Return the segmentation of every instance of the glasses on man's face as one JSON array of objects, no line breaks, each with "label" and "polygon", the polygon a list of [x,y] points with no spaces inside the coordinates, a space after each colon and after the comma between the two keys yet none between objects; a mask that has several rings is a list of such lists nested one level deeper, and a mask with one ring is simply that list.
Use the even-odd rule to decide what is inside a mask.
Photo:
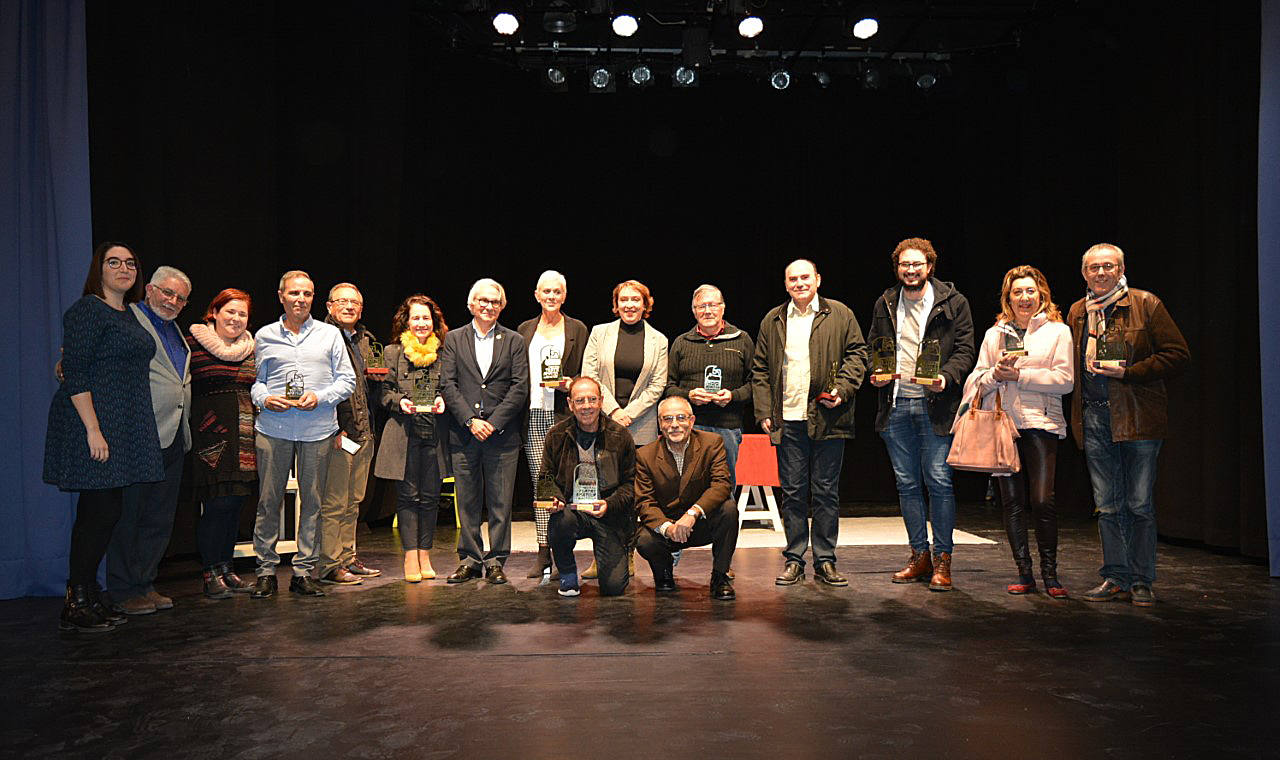
[{"label": "glasses on man's face", "polygon": [[1105,262],[1088,265],[1086,268],[1090,274],[1096,274],[1100,272],[1109,273],[1113,272],[1118,268],[1116,264],[1112,262]]},{"label": "glasses on man's face", "polygon": [[709,302],[707,303],[695,304],[693,308],[695,312],[706,313],[717,311],[724,304],[721,302]]},{"label": "glasses on man's face", "polygon": [[493,299],[478,297],[473,300],[475,304],[481,307],[495,308],[501,305],[501,299]]},{"label": "glasses on man's face", "polygon": [[117,270],[123,265],[127,270],[136,270],[137,266],[136,260],[132,259],[124,259],[113,257],[105,259],[105,263],[110,269]]},{"label": "glasses on man's face", "polygon": [[165,298],[174,300],[178,305],[184,305],[188,302],[188,298],[169,288],[158,285],[153,285]]},{"label": "glasses on man's face", "polygon": [[692,417],[691,415],[683,414],[679,414],[675,415],[666,415],[658,417],[660,422],[665,425],[669,425],[675,423],[684,423],[689,421]]},{"label": "glasses on man's face", "polygon": [[358,306],[362,305],[362,301],[357,299],[349,298],[338,298],[331,301],[334,304],[342,307],[353,306]]},{"label": "glasses on man's face", "polygon": [[898,266],[901,269],[906,270],[923,269],[927,267],[927,262],[900,262]]},{"label": "glasses on man's face", "polygon": [[572,399],[572,403],[578,406],[582,407],[594,405],[601,402],[601,398],[594,396],[590,396],[586,397],[580,397]]}]

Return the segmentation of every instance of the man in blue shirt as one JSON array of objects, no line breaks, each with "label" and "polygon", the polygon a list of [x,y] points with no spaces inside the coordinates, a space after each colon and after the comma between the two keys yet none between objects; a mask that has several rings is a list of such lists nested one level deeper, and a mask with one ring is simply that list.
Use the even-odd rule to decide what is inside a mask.
[{"label": "man in blue shirt", "polygon": [[277,590],[275,569],[280,560],[275,548],[279,537],[281,504],[291,468],[297,460],[298,506],[297,550],[293,558],[293,576],[289,590],[305,596],[324,596],[322,588],[310,577],[317,561],[320,494],[326,478],[328,455],[338,429],[335,407],[354,392],[355,376],[340,329],[313,319],[310,312],[314,294],[313,280],[304,272],[292,269],[281,277],[278,295],[285,311],[279,321],[259,329],[255,342],[257,376],[251,390],[252,400],[261,411],[255,423],[260,496],[254,534],[254,548],[259,564],[252,598],[270,598]]},{"label": "man in blue shirt", "polygon": [[187,346],[174,320],[186,304],[192,287],[190,279],[177,268],[162,266],[157,268],[145,290],[144,300],[130,305],[133,314],[155,341],[155,352],[149,366],[149,382],[153,411],[162,448],[165,477],[161,482],[133,484],[124,488],[121,517],[114,528],[107,554],[107,586],[117,610],[129,615],[143,615],[174,607],[172,599],[158,593],[153,584],[173,527],[186,452],[191,446],[189,419],[191,380]]}]

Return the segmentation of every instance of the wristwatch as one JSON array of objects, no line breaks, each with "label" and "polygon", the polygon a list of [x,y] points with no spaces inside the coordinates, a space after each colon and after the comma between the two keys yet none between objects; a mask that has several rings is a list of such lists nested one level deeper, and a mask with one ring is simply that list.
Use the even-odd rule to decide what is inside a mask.
[{"label": "wristwatch", "polygon": [[473,418],[470,418],[466,421],[465,426],[469,429],[471,428],[473,423],[475,422],[477,418],[475,417],[471,417]]}]

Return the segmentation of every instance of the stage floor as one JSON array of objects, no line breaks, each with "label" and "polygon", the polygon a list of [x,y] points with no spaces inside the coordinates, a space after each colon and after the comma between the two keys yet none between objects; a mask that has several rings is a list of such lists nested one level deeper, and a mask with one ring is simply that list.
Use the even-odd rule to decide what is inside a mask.
[{"label": "stage floor", "polygon": [[[775,548],[743,548],[735,557],[737,601],[725,604],[708,599],[709,552],[687,552],[677,570],[681,592],[656,598],[644,562],[625,596],[603,600],[589,584],[578,599],[564,599],[525,576],[534,555],[513,554],[508,585],[403,583],[390,528],[360,535],[362,557],[388,572],[362,586],[333,588],[327,597],[209,600],[202,598],[194,560],[164,564],[159,590],[176,598],[176,609],[136,619],[109,635],[59,635],[55,623],[60,599],[0,601],[0,673],[8,698],[0,720],[0,756],[20,758],[584,758],[988,758],[1021,755],[1039,758],[1253,758],[1276,755],[1266,722],[1277,714],[1276,684],[1280,682],[1280,586],[1260,563],[1161,542],[1155,608],[1006,595],[1013,571],[996,512],[985,505],[963,505],[958,524],[987,543],[957,546],[954,592],[931,594],[923,584],[895,585],[888,578],[907,558],[904,546],[840,546],[839,565],[851,587],[773,586],[781,561]],[[1095,525],[1081,518],[1063,526],[1061,575],[1075,593],[1094,585],[1099,555]],[[442,578],[457,562],[450,550],[432,552]]]}]

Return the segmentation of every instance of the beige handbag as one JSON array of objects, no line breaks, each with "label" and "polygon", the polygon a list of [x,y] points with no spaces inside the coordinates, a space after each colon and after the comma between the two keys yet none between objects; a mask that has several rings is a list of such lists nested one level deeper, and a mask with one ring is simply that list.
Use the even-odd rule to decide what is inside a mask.
[{"label": "beige handbag", "polygon": [[1019,435],[1010,416],[1003,411],[999,390],[995,395],[994,409],[982,409],[981,404],[981,393],[976,390],[970,403],[962,407],[952,426],[953,441],[946,462],[955,469],[1002,475],[1020,472],[1020,460],[1015,440]]}]

